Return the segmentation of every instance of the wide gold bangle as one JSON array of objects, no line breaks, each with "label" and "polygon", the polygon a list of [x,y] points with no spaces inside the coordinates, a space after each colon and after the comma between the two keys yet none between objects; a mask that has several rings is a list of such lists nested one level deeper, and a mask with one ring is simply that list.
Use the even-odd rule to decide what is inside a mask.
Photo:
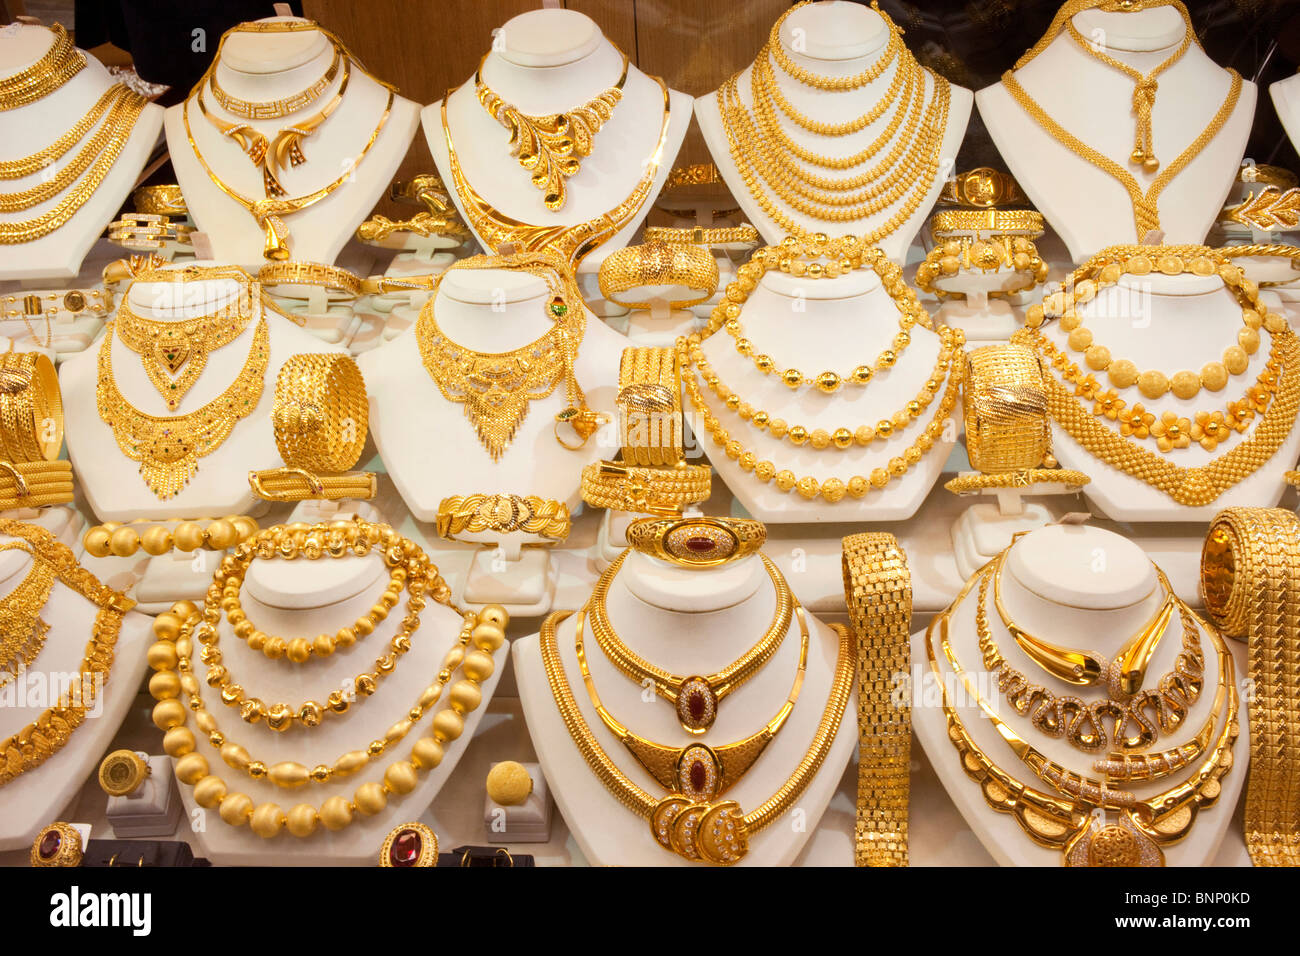
[{"label": "wide gold bangle", "polygon": [[112,751],[102,760],[98,772],[98,781],[102,790],[110,796],[123,797],[135,792],[151,773],[150,765],[134,751],[127,749]]},{"label": "wide gold bangle", "polygon": [[128,249],[139,252],[162,249],[168,242],[176,242],[186,246],[192,244],[193,226],[186,223],[172,222],[169,215],[157,213],[128,213],[109,224],[106,235],[107,240]]},{"label": "wide gold bangle", "polygon": [[617,400],[623,461],[632,465],[662,467],[676,465],[684,456],[680,361],[674,348],[628,347],[621,355]]},{"label": "wide gold bangle", "polygon": [[1293,172],[1281,166],[1265,164],[1246,163],[1242,165],[1238,173],[1237,180],[1243,183],[1267,185],[1277,187],[1284,190],[1300,186],[1300,178]]},{"label": "wide gold bangle", "polygon": [[42,829],[33,842],[29,857],[32,867],[80,867],[84,849],[80,833],[68,823],[55,822]]},{"label": "wide gold bangle", "polygon": [[301,261],[276,261],[263,264],[258,272],[258,280],[263,286],[280,295],[292,294],[293,290],[287,290],[276,287],[311,287],[324,289],[331,299],[355,299],[362,293],[362,280],[356,275],[345,269],[320,263]]},{"label": "wide gold bangle", "polygon": [[670,308],[685,308],[708,300],[717,289],[719,278],[717,262],[706,248],[694,245],[648,242],[641,245],[629,246],[614,251],[601,262],[598,278],[601,293],[608,300],[630,308],[648,309],[651,303],[644,301],[628,301],[620,297],[626,293],[652,286],[669,286],[699,293],[694,296],[669,302]]},{"label": "wide gold bangle", "polygon": [[711,493],[712,470],[708,465],[680,463],[672,468],[638,467],[610,461],[592,462],[583,468],[581,483],[581,494],[584,502],[593,507],[632,512],[668,516],[678,515],[683,507],[707,500]]},{"label": "wide gold bangle", "polygon": [[0,510],[24,507],[31,508],[67,503],[73,500],[74,487],[70,462],[64,460],[11,463],[0,459]]},{"label": "wide gold bangle", "polygon": [[236,546],[256,534],[259,529],[256,520],[244,515],[233,515],[218,519],[185,520],[173,525],[139,520],[128,524],[109,522],[90,528],[83,537],[83,546],[92,557],[131,557],[142,549],[151,556],[158,556],[174,550],[186,553],[202,550],[223,551]]},{"label": "wide gold bangle", "polygon": [[981,209],[1028,202],[1027,198],[1017,182],[1010,174],[988,167],[978,167],[963,173],[959,173],[945,183],[936,202],[942,205]]},{"label": "wide gold bangle", "polygon": [[673,167],[666,180],[664,190],[671,190],[689,186],[718,184],[722,182],[721,176],[715,164],[710,162]]},{"label": "wide gold bangle", "polygon": [[457,540],[457,534],[465,533],[498,532],[504,534],[522,533],[535,535],[557,541],[567,538],[571,530],[571,518],[567,507],[564,503],[535,496],[522,496],[510,494],[473,494],[445,498],[440,502],[436,522],[437,534],[446,540]]},{"label": "wide gold bangle", "polygon": [[10,352],[0,355],[0,456],[14,465],[25,462],[53,461],[58,458],[62,446],[64,430],[64,415],[57,375],[50,359],[40,352]]},{"label": "wide gold bangle", "polygon": [[159,214],[171,216],[187,216],[188,210],[179,185],[173,184],[159,184],[138,187],[131,196],[136,213]]},{"label": "wide gold bangle", "polygon": [[1250,758],[1245,801],[1245,841],[1255,866],[1300,866],[1300,750],[1300,516],[1281,508],[1230,508],[1220,512],[1212,522],[1202,549],[1200,574],[1206,612],[1225,635],[1248,641]]},{"label": "wide gold bangle", "polygon": [[975,349],[967,355],[962,388],[967,451],[972,467],[986,474],[1020,472],[1055,462],[1050,458],[1051,436],[1046,385],[1041,364],[1035,352],[1024,345],[996,344]]},{"label": "wide gold bangle", "polygon": [[354,359],[343,353],[308,353],[293,356],[286,361],[277,376],[272,418],[276,444],[286,467],[324,474],[343,472],[355,465],[363,450],[368,432],[368,401],[363,377]]},{"label": "wide gold bangle", "polygon": [[766,527],[757,520],[725,517],[690,516],[670,518],[643,518],[632,522],[626,530],[627,543],[633,550],[679,566],[692,569],[711,568],[742,559],[758,552],[767,539]]},{"label": "wide gold bangle", "polygon": [[659,242],[672,245],[689,244],[711,247],[744,246],[753,246],[758,244],[761,238],[757,229],[748,223],[732,227],[672,227],[654,226],[646,227],[643,234],[643,241],[647,243]]},{"label": "wide gold bangle", "polygon": [[951,494],[968,495],[988,490],[1026,488],[1036,484],[1061,483],[1067,486],[1067,491],[1075,491],[1089,483],[1091,478],[1080,471],[1061,468],[1035,468],[1019,471],[985,474],[977,472],[964,473],[946,482],[944,486]]},{"label": "wide gold bangle", "polygon": [[377,495],[377,478],[373,472],[344,472],[336,474],[320,475],[303,468],[286,466],[279,468],[248,472],[249,487],[256,496],[264,500],[279,502],[297,502],[311,500],[371,500]]},{"label": "wide gold bangle", "polygon": [[934,214],[930,221],[931,234],[935,240],[962,233],[978,236],[989,234],[1021,235],[1037,239],[1045,230],[1044,218],[1040,213],[1030,210],[1002,210],[998,209],[966,210],[941,210]]},{"label": "wide gold bangle", "polygon": [[908,824],[910,797],[911,720],[910,715],[910,627],[912,611],[911,577],[906,555],[891,533],[866,533],[845,537],[842,542],[842,574],[846,605],[857,643],[859,753],[855,852],[857,866],[908,866]]},{"label": "wide gold bangle", "polygon": [[1049,269],[1032,240],[1024,236],[991,235],[980,238],[962,236],[946,239],[934,245],[916,271],[915,278],[917,288],[941,298],[966,296],[964,292],[952,291],[937,286],[936,281],[954,277],[963,271],[995,272],[1001,269],[1008,269],[1023,277],[1019,283],[1009,288],[989,292],[989,297],[1006,297],[1030,289],[1046,280]]}]

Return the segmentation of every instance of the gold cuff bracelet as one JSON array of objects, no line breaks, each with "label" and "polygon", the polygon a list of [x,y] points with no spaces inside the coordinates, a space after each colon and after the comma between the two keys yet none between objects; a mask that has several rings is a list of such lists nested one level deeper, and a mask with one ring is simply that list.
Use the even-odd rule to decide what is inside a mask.
[{"label": "gold cuff bracelet", "polygon": [[630,523],[626,533],[627,542],[633,550],[679,566],[692,569],[711,568],[747,557],[759,551],[766,540],[767,529],[759,520],[695,516],[672,518],[643,518]]}]

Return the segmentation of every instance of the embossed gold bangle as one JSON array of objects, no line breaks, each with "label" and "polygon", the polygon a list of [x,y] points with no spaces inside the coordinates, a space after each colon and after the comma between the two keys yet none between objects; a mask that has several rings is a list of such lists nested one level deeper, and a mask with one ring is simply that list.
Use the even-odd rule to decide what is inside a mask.
[{"label": "embossed gold bangle", "polygon": [[633,465],[662,467],[675,465],[684,458],[680,360],[674,348],[629,347],[623,351],[620,362],[619,389],[616,401],[619,418],[623,462]]},{"label": "embossed gold bangle", "polygon": [[706,248],[690,244],[672,244],[661,242],[647,242],[641,245],[629,246],[614,251],[601,262],[598,279],[602,295],[608,300],[630,308],[648,309],[652,304],[641,301],[631,302],[620,298],[624,293],[649,286],[668,286],[685,288],[700,293],[694,297],[669,302],[670,308],[685,308],[708,300],[717,289],[719,278],[717,262]]},{"label": "embossed gold bangle", "polygon": [[371,500],[377,495],[377,478],[373,472],[345,472],[337,474],[320,475],[303,468],[287,467],[248,472],[249,486],[254,494],[263,500],[281,502],[296,502],[312,500]]},{"label": "embossed gold bangle", "polygon": [[910,798],[911,727],[909,690],[912,601],[911,577],[906,555],[892,534],[866,532],[842,539],[842,569],[846,603],[857,646],[859,752],[855,860],[857,866],[908,866],[908,822]]},{"label": "embossed gold bangle", "polygon": [[33,508],[73,501],[74,488],[70,463],[66,460],[11,463],[0,459],[0,510],[23,507]]},{"label": "embossed gold bangle", "polygon": [[363,377],[354,359],[343,353],[310,353],[295,355],[285,362],[277,376],[272,419],[277,447],[286,466],[315,473],[342,473],[355,465],[364,447],[368,431],[368,401]]},{"label": "embossed gold bangle", "polygon": [[79,832],[69,824],[61,822],[55,822],[42,829],[33,842],[29,858],[32,867],[79,867],[83,857],[83,843]]},{"label": "embossed gold bangle", "polygon": [[987,167],[979,167],[956,175],[945,183],[936,202],[942,205],[981,209],[1028,202],[1027,198],[1017,182],[1010,174]]},{"label": "embossed gold bangle", "polygon": [[498,532],[504,534],[522,533],[536,535],[556,541],[563,541],[571,532],[571,518],[565,503],[534,496],[522,496],[510,494],[473,494],[445,498],[440,502],[436,522],[437,534],[446,540],[458,540],[457,535],[463,533]]},{"label": "embossed gold bangle", "polygon": [[1031,210],[1006,210],[996,209],[966,210],[937,211],[930,219],[931,236],[937,240],[955,234],[968,233],[978,235],[993,233],[1026,236],[1030,238],[1038,238],[1046,231],[1042,214]]},{"label": "embossed gold bangle", "polygon": [[1269,185],[1286,190],[1300,185],[1300,178],[1293,172],[1283,167],[1265,164],[1245,163],[1241,167],[1238,173],[1237,180],[1242,183]]},{"label": "embossed gold bangle", "polygon": [[171,216],[184,216],[189,213],[179,185],[173,184],[156,184],[138,187],[132,194],[132,201],[136,212],[146,214],[159,214]]},{"label": "embossed gold bangle", "polygon": [[593,507],[632,512],[670,516],[678,515],[684,506],[707,500],[711,493],[712,470],[709,465],[680,463],[672,468],[651,468],[625,465],[618,462],[602,461],[589,464],[582,471],[581,490],[583,501]]},{"label": "embossed gold bangle", "polygon": [[47,356],[38,352],[8,352],[0,356],[0,456],[12,463],[52,461],[58,458],[62,446],[64,430],[64,416],[60,390],[53,364]]},{"label": "embossed gold bangle", "polygon": [[973,467],[986,474],[1017,472],[1038,468],[1046,462],[1050,465],[1051,439],[1047,392],[1040,360],[1032,349],[1020,345],[996,344],[975,349],[967,355],[963,389],[964,418],[968,456]]},{"label": "embossed gold bangle", "polygon": [[1011,270],[1023,277],[1021,282],[1013,287],[989,292],[989,297],[1004,297],[1014,295],[1034,287],[1047,279],[1049,268],[1031,239],[1021,236],[991,235],[978,238],[963,236],[949,238],[935,244],[917,269],[915,278],[918,289],[942,297],[965,298],[965,293],[941,288],[936,285],[937,280],[954,277],[963,271],[995,272],[1003,268]]},{"label": "embossed gold bangle", "polygon": [[1300,517],[1284,509],[1230,508],[1220,512],[1212,522],[1201,553],[1201,582],[1207,613],[1226,635],[1248,641],[1250,761],[1245,800],[1245,841],[1255,866],[1300,866],[1300,678]]},{"label": "embossed gold bangle", "polygon": [[679,518],[643,518],[631,523],[626,532],[627,542],[633,550],[679,566],[692,569],[709,568],[740,560],[758,552],[767,539],[766,527],[757,520],[725,517],[692,516]]},{"label": "embossed gold bangle", "polygon": [[142,549],[151,556],[158,556],[176,550],[185,553],[201,550],[224,551],[241,543],[259,531],[257,521],[245,515],[233,515],[218,519],[185,520],[173,525],[139,520],[126,525],[110,522],[90,528],[83,537],[83,546],[92,557],[130,557]]},{"label": "embossed gold bangle", "polygon": [[1061,468],[1036,468],[1019,471],[986,474],[975,472],[964,473],[946,482],[944,488],[955,495],[967,495],[990,489],[1005,489],[1026,488],[1036,484],[1051,483],[1061,483],[1067,486],[1067,491],[1076,491],[1090,482],[1090,477],[1080,471]]},{"label": "embossed gold bangle", "polygon": [[108,754],[100,764],[98,772],[98,781],[101,788],[108,796],[121,797],[126,796],[136,791],[151,773],[151,766],[133,750],[121,749]]},{"label": "embossed gold bangle", "polygon": [[275,286],[302,286],[319,287],[332,294],[331,298],[356,299],[362,292],[362,280],[348,270],[325,264],[303,261],[274,261],[262,265],[258,272],[258,281],[273,291]]},{"label": "embossed gold bangle", "polygon": [[737,245],[752,246],[762,241],[758,229],[747,223],[733,227],[670,227],[654,226],[646,227],[643,234],[643,241],[647,243],[663,243],[672,245],[691,244],[712,247],[721,247]]}]

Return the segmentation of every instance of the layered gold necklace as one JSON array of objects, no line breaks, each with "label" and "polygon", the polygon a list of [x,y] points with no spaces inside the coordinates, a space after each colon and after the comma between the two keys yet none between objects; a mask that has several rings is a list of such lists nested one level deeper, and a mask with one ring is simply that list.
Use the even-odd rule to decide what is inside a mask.
[{"label": "layered gold necklace", "polygon": [[53,36],[49,49],[37,62],[17,73],[0,78],[0,110],[14,109],[42,99],[62,86],[86,66],[86,56],[76,48],[70,36],[61,24],[56,23],[49,29]]},{"label": "layered gold necklace", "polygon": [[507,102],[482,81],[482,70],[489,54],[484,54],[474,78],[477,96],[484,109],[509,132],[509,145],[520,166],[531,174],[531,183],[543,193],[543,202],[548,209],[559,210],[566,201],[566,181],[580,170],[581,160],[591,154],[595,137],[622,98],[622,91],[628,75],[629,58],[623,53],[621,72],[617,82],[582,105],[564,112],[544,115],[528,115]]},{"label": "layered gold necklace", "polygon": [[21,582],[0,600],[0,688],[10,683],[22,669],[27,668],[43,647],[50,626],[39,616],[49,599],[56,575],[54,567],[28,544],[24,542],[0,545],[0,551],[21,551],[31,556],[31,566]]}]

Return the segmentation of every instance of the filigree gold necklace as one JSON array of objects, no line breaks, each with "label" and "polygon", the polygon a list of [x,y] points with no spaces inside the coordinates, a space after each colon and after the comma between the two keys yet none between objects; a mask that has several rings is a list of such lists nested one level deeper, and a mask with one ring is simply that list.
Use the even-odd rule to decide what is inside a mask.
[{"label": "filigree gold necklace", "polygon": [[31,556],[32,564],[23,580],[0,600],[0,688],[10,683],[22,669],[27,667],[43,647],[49,626],[39,615],[48,601],[56,575],[54,568],[29,545],[22,543],[8,543],[0,546],[0,551],[21,551]]}]

